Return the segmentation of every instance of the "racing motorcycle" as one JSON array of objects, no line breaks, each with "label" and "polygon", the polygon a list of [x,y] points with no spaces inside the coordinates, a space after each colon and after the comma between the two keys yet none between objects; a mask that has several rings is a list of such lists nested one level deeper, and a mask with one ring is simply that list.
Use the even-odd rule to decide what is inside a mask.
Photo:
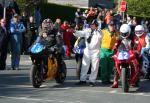
[{"label": "racing motorcycle", "polygon": [[115,61],[115,63],[116,61],[118,65],[116,65],[120,68],[117,68],[117,74],[118,72],[120,79],[121,77],[121,83],[123,92],[128,92],[129,90],[130,85],[134,85],[138,83],[138,78],[139,80],[138,76],[139,74],[134,71],[140,70],[139,69],[137,65],[138,65],[137,59],[136,61],[135,57],[136,58],[132,50],[120,49],[119,49],[115,55],[113,57]]},{"label": "racing motorcycle", "polygon": [[76,74],[79,79],[80,77],[81,67],[82,63],[82,59],[85,46],[85,38],[81,37],[83,38],[78,38],[73,49],[74,54],[75,52],[76,63],[77,61]]},{"label": "racing motorcycle", "polygon": [[49,46],[49,45],[48,41],[45,38],[39,37],[38,38],[35,42],[30,48],[30,55],[32,62],[32,66],[30,72],[30,79],[33,86],[33,87],[38,88],[42,85],[43,82],[47,80],[51,80],[55,79],[57,83],[63,83],[65,80],[67,72],[66,65],[62,58],[62,56],[60,52],[58,47],[56,46]]},{"label": "racing motorcycle", "polygon": [[[85,42],[85,38],[83,37],[79,38],[78,38],[74,46],[73,51],[75,54],[76,61],[77,63],[76,70],[76,74],[79,79],[80,79],[81,68],[82,64],[82,60],[85,47],[86,47]],[[90,64],[90,66],[87,74],[90,74],[91,72],[91,68],[90,70],[91,66]],[[87,75],[87,79],[88,77],[90,75]]]},{"label": "racing motorcycle", "polygon": [[143,48],[142,51],[141,56],[142,54],[143,62],[142,69],[142,73],[144,73],[144,77],[145,79],[149,79],[150,81],[150,48]]}]

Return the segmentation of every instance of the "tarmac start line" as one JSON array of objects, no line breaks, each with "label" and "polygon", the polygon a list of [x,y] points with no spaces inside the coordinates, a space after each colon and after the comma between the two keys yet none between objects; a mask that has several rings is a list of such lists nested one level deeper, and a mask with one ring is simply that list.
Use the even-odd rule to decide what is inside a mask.
[{"label": "tarmac start line", "polygon": [[[0,96],[0,100],[2,98],[7,99],[20,100],[35,101],[43,101],[48,102],[63,103],[84,103],[86,102],[78,101],[73,101],[75,102],[69,101],[60,100],[48,99],[44,98],[44,99],[37,98],[23,97],[14,97],[4,96]],[[137,96],[150,97],[150,93],[149,95],[144,93],[120,93],[116,91],[118,90],[108,91],[110,92],[103,91],[89,90],[78,90],[81,92],[99,93],[110,94],[122,95],[126,95]],[[71,88],[67,88],[65,89],[69,89]],[[64,89],[63,87],[62,89]]]},{"label": "tarmac start line", "polygon": [[48,102],[61,103],[84,103],[86,102],[77,101],[71,102],[73,101],[67,101],[59,100],[55,100],[49,99],[51,100],[47,99],[42,99],[36,98],[22,97],[10,97],[4,96],[0,96],[0,98],[8,99],[19,100],[33,101],[37,101]]}]

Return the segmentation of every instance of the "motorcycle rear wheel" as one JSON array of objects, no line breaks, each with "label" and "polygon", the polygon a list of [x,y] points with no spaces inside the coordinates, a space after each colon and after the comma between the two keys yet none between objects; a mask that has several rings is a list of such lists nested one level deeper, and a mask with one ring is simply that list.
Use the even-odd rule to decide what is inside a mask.
[{"label": "motorcycle rear wheel", "polygon": [[34,88],[38,88],[42,85],[43,79],[39,70],[38,71],[38,67],[35,65],[34,64],[31,68],[30,73],[30,80]]},{"label": "motorcycle rear wheel", "polygon": [[65,79],[66,79],[67,71],[66,65],[64,61],[63,61],[61,65],[62,66],[57,66],[61,68],[58,68],[58,71],[55,78],[56,82],[60,84],[64,83]]}]

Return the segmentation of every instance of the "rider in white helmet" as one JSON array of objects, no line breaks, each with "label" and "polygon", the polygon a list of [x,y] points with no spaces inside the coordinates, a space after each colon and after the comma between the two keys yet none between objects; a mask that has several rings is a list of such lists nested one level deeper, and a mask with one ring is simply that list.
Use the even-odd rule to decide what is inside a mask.
[{"label": "rider in white helmet", "polygon": [[150,48],[150,37],[149,39],[150,35],[150,34],[145,32],[144,27],[141,25],[137,25],[135,28],[135,34],[138,38],[139,39],[143,39],[144,43],[145,42],[142,46],[143,47]]},{"label": "rider in white helmet", "polygon": [[130,26],[127,24],[123,24],[120,28],[121,37],[124,38],[128,38],[130,36],[131,30]]},{"label": "rider in white helmet", "polygon": [[[141,61],[140,62],[142,66],[142,72],[145,76],[147,73],[147,68],[149,65],[148,66],[149,62],[149,60],[148,60],[146,56],[145,58],[144,52],[146,52],[150,47],[150,34],[146,32],[145,31],[143,26],[141,25],[137,25],[135,28],[135,34],[136,36],[134,40],[135,40],[135,44],[137,45],[137,52],[139,53],[139,57]],[[142,59],[143,56],[143,61]]]},{"label": "rider in white helmet", "polygon": [[[133,46],[134,46],[133,42],[130,37],[129,37],[131,33],[131,29],[129,25],[127,24],[122,24],[120,28],[120,37],[117,43],[115,45],[114,50],[116,53],[118,49],[119,50],[126,48],[126,50],[133,50]],[[115,73],[114,76],[115,74],[114,78],[114,82],[112,86],[110,87],[114,88],[118,88],[119,83],[118,82],[120,76],[117,71],[118,70],[120,69],[120,63],[119,65],[116,61],[115,63],[116,69],[114,73]],[[133,68],[136,68],[137,65],[133,65],[136,66]],[[133,74],[136,74],[136,72],[133,72]]]},{"label": "rider in white helmet", "polygon": [[134,44],[134,50],[138,57],[139,60],[141,57],[140,53],[141,55],[141,52],[142,48],[146,46],[146,41],[145,37],[146,39],[146,34],[148,34],[144,31],[144,27],[142,25],[138,25],[135,27],[135,31]]},{"label": "rider in white helmet", "polygon": [[125,45],[122,46],[127,46],[125,47],[129,49],[133,48],[133,43],[131,39],[132,38],[129,38],[131,33],[131,29],[129,25],[127,24],[122,24],[120,28],[120,38],[119,38],[117,43],[115,44],[114,49],[115,50],[119,48],[120,47],[122,47],[121,43]]}]

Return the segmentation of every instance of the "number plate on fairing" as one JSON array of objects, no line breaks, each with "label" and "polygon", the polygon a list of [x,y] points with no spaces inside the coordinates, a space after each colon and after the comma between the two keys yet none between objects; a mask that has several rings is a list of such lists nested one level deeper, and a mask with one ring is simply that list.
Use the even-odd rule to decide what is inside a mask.
[{"label": "number plate on fairing", "polygon": [[123,51],[119,52],[118,56],[118,60],[125,60],[129,59],[129,53],[126,51]]}]

